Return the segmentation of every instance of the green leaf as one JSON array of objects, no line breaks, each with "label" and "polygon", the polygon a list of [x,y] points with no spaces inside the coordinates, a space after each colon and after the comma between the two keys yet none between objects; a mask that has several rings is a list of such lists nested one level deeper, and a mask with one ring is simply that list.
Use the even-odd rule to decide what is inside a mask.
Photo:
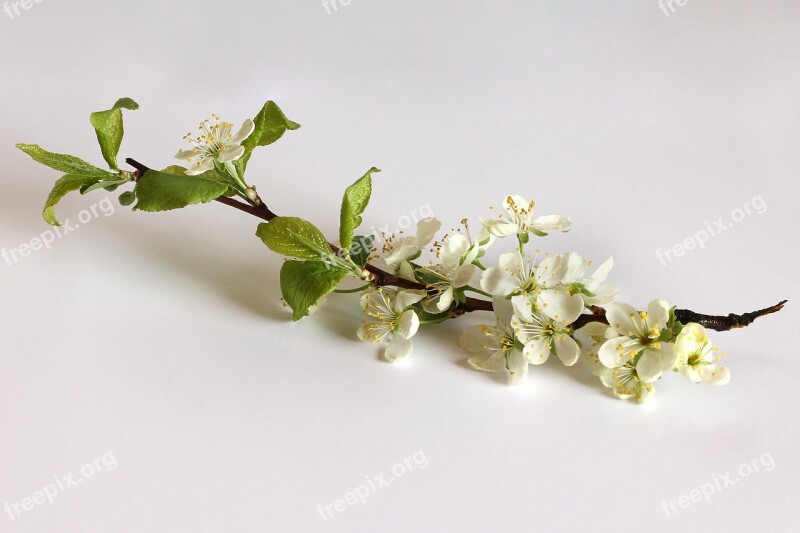
[{"label": "green leaf", "polygon": [[228,189],[228,185],[202,176],[190,176],[164,173],[150,170],[139,178],[136,188],[137,203],[133,209],[149,212],[156,212],[182,208],[190,205],[210,202],[223,195]]},{"label": "green leaf", "polygon": [[366,208],[369,202],[372,190],[372,182],[371,177],[373,173],[380,172],[380,170],[373,167],[366,174],[351,185],[345,191],[342,203],[340,217],[340,242],[343,250],[349,250],[352,240],[354,230],[361,225],[362,221],[361,215]]},{"label": "green leaf", "polygon": [[186,175],[186,168],[179,165],[171,165],[160,171],[167,174],[180,175]]},{"label": "green leaf", "polygon": [[329,244],[321,231],[308,221],[295,217],[278,217],[269,222],[259,224],[256,234],[272,251],[283,255],[305,259],[319,259],[331,256],[332,252]]},{"label": "green leaf", "polygon": [[94,166],[76,157],[68,155],[49,152],[37,145],[29,144],[17,144],[16,147],[23,151],[39,163],[64,173],[88,177],[92,176],[98,179],[116,179],[118,176],[107,171]]},{"label": "green leaf", "polygon": [[71,192],[81,189],[81,187],[97,182],[97,178],[92,176],[76,175],[68,174],[57,180],[47,199],[42,215],[46,222],[53,226],[61,226],[60,222],[55,218],[54,208],[62,198]]},{"label": "green leaf", "polygon": [[122,193],[119,197],[119,201],[121,205],[126,207],[132,205],[136,200],[136,195],[134,191],[127,191]]},{"label": "green leaf", "polygon": [[111,109],[103,111],[95,112],[90,115],[90,121],[95,130],[102,154],[111,169],[118,169],[118,164],[116,158],[120,148],[124,133],[122,109],[135,110],[139,108],[138,104],[130,98],[120,98]]},{"label": "green leaf", "polygon": [[371,253],[374,240],[374,236],[357,236],[353,238],[353,242],[350,247],[350,255],[355,264],[362,268],[365,266]]},{"label": "green leaf", "polygon": [[325,262],[313,261],[286,261],[281,268],[280,277],[280,282],[283,298],[293,310],[293,320],[297,321],[309,314],[309,307],[315,304],[324,296],[334,290],[342,279],[347,275],[347,271],[333,267]]},{"label": "green leaf", "polygon": [[296,130],[300,128],[300,125],[288,119],[277,105],[272,101],[267,101],[253,120],[255,127],[253,132],[242,144],[245,148],[245,152],[243,156],[234,163],[241,177],[243,176],[248,162],[252,152],[256,147],[269,145],[279,140],[287,130]]}]

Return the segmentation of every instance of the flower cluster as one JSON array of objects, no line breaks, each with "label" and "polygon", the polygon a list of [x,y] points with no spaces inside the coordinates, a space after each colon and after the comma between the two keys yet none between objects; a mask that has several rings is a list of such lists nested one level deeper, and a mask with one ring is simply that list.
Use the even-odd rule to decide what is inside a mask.
[{"label": "flower cluster", "polygon": [[[483,221],[481,229],[473,238],[465,219],[462,228],[436,241],[436,235],[443,225],[433,217],[418,222],[416,236],[388,236],[380,250],[374,249],[375,256],[401,278],[425,284],[426,291],[399,290],[372,287],[362,297],[362,306],[369,318],[357,332],[362,340],[386,344],[385,358],[394,363],[408,356],[412,350],[411,338],[421,324],[442,322],[465,301],[469,292],[492,298],[495,323],[468,327],[459,339],[463,349],[470,353],[469,366],[480,371],[506,373],[510,384],[518,385],[527,377],[529,365],[542,365],[553,355],[565,366],[573,366],[582,356],[598,377],[619,399],[636,398],[641,404],[653,396],[654,385],[666,371],[674,370],[695,382],[726,384],[730,372],[718,363],[721,358],[701,325],[691,323],[684,326],[675,320],[673,311],[664,300],[653,300],[643,312],[617,300],[619,289],[605,282],[613,267],[613,257],[592,270],[592,263],[576,252],[548,255],[535,248],[533,256],[525,253],[531,237],[546,237],[549,231],[569,231],[572,221],[560,215],[534,217],[535,203],[511,194],[503,201],[503,214]],[[489,247],[509,235],[517,238],[513,250],[500,254],[496,265],[487,268],[480,262]],[[604,314],[604,321],[590,321],[578,329],[582,315]],[[434,258],[424,265],[420,260],[428,247]]]}]

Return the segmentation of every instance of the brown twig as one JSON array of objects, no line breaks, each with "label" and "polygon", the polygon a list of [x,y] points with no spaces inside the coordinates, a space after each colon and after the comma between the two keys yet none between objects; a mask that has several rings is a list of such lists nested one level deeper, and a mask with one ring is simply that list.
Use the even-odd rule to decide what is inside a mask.
[{"label": "brown twig", "polygon": [[[690,310],[678,309],[675,312],[676,319],[682,323],[695,322],[711,330],[724,331],[746,327],[758,318],[780,311],[788,301],[784,300],[777,304],[767,308],[739,315],[731,313],[725,316],[700,314]],[[377,286],[391,286],[407,289],[430,291],[430,287],[422,283],[411,281],[381,269],[367,262],[364,268],[372,274],[372,282]],[[215,200],[268,222],[278,217],[260,198],[257,206],[222,195]],[[493,312],[493,305],[491,301],[468,297],[465,301],[449,311],[451,317],[456,318],[469,312],[482,311]],[[571,325],[573,330],[594,322],[607,323],[604,308],[592,307],[592,313],[583,315]],[[129,157],[126,162],[136,169],[132,180],[137,181],[143,174],[152,169]],[[334,253],[341,255],[341,250],[331,243],[330,245]]]}]

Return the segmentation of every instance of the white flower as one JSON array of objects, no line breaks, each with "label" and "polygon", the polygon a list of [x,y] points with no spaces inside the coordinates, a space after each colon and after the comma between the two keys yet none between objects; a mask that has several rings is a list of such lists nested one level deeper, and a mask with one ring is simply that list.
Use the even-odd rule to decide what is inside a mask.
[{"label": "white flower", "polygon": [[429,288],[436,291],[436,295],[429,299],[423,304],[426,311],[436,314],[448,310],[454,301],[455,291],[468,285],[477,271],[476,266],[467,261],[472,255],[472,245],[467,238],[460,234],[455,234],[446,238],[438,254],[443,263],[426,268],[425,272],[437,280],[427,284]]},{"label": "white flower", "polygon": [[567,254],[566,260],[567,265],[565,277],[560,281],[573,294],[580,294],[586,306],[602,306],[614,301],[619,292],[617,288],[604,283],[614,265],[613,258],[609,258],[606,262],[599,266],[592,276],[585,277],[587,269],[589,265],[583,256],[575,252]]},{"label": "white flower", "polygon": [[632,360],[638,377],[644,383],[651,383],[659,379],[663,371],[671,369],[676,361],[676,354],[673,343],[661,342],[660,338],[669,318],[669,306],[664,300],[653,300],[648,306],[648,310],[639,312],[627,304],[621,303],[610,304],[606,310],[606,317],[610,326],[609,338],[601,347],[598,354],[601,362],[607,367],[614,368],[622,366]]},{"label": "white flower", "polygon": [[601,368],[605,368],[600,361],[598,354],[600,347],[604,344],[607,339],[607,333],[610,329],[608,325],[598,321],[599,322],[591,322],[579,329],[575,331],[574,338],[579,341],[582,347],[582,359],[588,366],[594,370]]},{"label": "white flower", "polygon": [[633,397],[637,399],[638,403],[643,404],[650,400],[656,391],[651,383],[645,382],[639,377],[636,366],[630,363],[627,363],[619,367],[613,368],[602,368],[596,372],[604,386],[612,389],[615,396],[623,400]]},{"label": "white flower", "polygon": [[580,348],[571,335],[569,324],[573,323],[583,311],[583,302],[579,296],[573,294],[565,308],[566,314],[554,319],[540,313],[533,313],[531,321],[523,321],[518,316],[514,316],[511,321],[512,327],[516,336],[524,345],[523,353],[530,364],[538,365],[547,361],[551,353],[555,353],[565,366],[573,366],[579,358],[581,352]]},{"label": "white flower", "polygon": [[676,339],[677,362],[676,369],[683,375],[694,382],[702,382],[719,385],[726,385],[730,379],[730,371],[725,367],[716,363],[720,357],[713,357],[716,350],[712,345],[703,326],[695,323],[689,323],[683,329]]},{"label": "white flower", "polygon": [[232,162],[242,157],[246,149],[240,144],[251,135],[255,128],[254,122],[248,118],[237,133],[233,135],[233,124],[221,121],[220,117],[212,115],[217,123],[210,126],[208,119],[200,123],[200,136],[193,138],[189,133],[183,138],[195,147],[190,150],[181,150],[175,157],[192,163],[186,173],[190,175],[200,174],[214,168],[216,162],[223,164]]},{"label": "white flower", "polygon": [[507,371],[509,385],[518,385],[527,377],[528,367],[528,361],[516,345],[516,339],[510,322],[513,311],[508,301],[500,298],[494,298],[494,308],[497,319],[495,326],[483,325],[473,326],[466,328],[461,337],[460,342],[461,347],[468,352],[478,354],[468,359],[469,365],[475,369],[487,372],[502,372]]},{"label": "white flower", "polygon": [[383,252],[388,254],[385,261],[389,266],[394,267],[396,272],[406,279],[415,280],[413,267],[410,262],[419,257],[426,246],[431,243],[436,233],[441,228],[441,222],[432,216],[418,221],[417,226],[417,235],[414,237],[404,237],[395,241],[392,237],[388,238],[383,246]]},{"label": "white flower", "polygon": [[566,269],[566,264],[562,256],[552,256],[535,265],[529,260],[524,260],[518,251],[501,254],[498,267],[490,267],[481,274],[481,288],[494,296],[510,296],[516,314],[523,320],[531,322],[534,306],[552,318],[569,314],[567,310],[569,295],[563,292],[554,290],[564,276]]},{"label": "white flower", "polygon": [[365,321],[358,331],[359,338],[367,342],[376,343],[390,342],[384,352],[384,357],[391,362],[396,362],[406,357],[412,352],[413,346],[410,340],[418,330],[419,324],[419,319],[417,315],[410,307],[421,300],[427,295],[424,291],[397,290],[378,287],[365,293],[361,298],[361,305],[365,312],[372,320]]},{"label": "white flower", "polygon": [[447,237],[444,241],[437,255],[441,258],[446,265],[452,267],[458,264],[471,264],[483,254],[496,240],[495,236],[491,234],[483,227],[473,242],[466,223],[466,218],[462,222],[466,227],[467,235],[456,233]]},{"label": "white flower", "polygon": [[533,214],[535,202],[529,202],[520,196],[516,195],[508,195],[503,202],[504,213],[495,219],[482,220],[483,224],[490,233],[499,237],[532,233],[536,235],[543,236],[552,231],[569,231],[571,227],[571,222],[569,218],[557,215],[542,216],[534,219]]}]

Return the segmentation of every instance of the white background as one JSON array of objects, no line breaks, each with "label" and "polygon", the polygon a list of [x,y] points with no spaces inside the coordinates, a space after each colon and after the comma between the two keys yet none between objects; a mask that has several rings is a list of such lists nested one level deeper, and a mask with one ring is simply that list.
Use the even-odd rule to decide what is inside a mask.
[{"label": "white background", "polygon": [[[733,380],[725,387],[694,385],[673,374],[658,382],[655,402],[643,408],[614,398],[581,366],[566,370],[556,361],[534,369],[520,390],[468,368],[457,344],[459,332],[477,316],[422,330],[410,360],[394,367],[354,336],[361,315],[354,296],[337,297],[310,319],[292,325],[279,299],[277,273],[282,262],[253,236],[256,220],[215,203],[166,214],[133,213],[121,206],[12,265],[0,261],[0,505],[17,502],[108,452],[118,463],[14,519],[0,508],[0,532],[285,531],[796,531],[798,456],[796,303],[744,330],[712,336],[727,352]],[[0,12],[1,161],[0,248],[13,249],[47,230],[39,211],[57,173],[32,162],[12,144],[25,141],[102,163],[87,116],[123,95],[137,99],[143,109],[126,115],[127,136],[120,154],[156,167],[168,165],[184,134],[212,112],[239,123],[271,98],[304,127],[255,155],[248,174],[276,212],[309,218],[334,237],[342,189],[373,165],[381,167],[365,226],[390,224],[427,202],[449,229],[466,215],[476,220],[512,191],[537,200],[540,213],[569,215],[575,230],[542,243],[551,252],[578,250],[598,262],[613,254],[617,267],[611,276],[625,300],[640,307],[655,297],[706,313],[744,312],[798,297],[797,275],[800,5],[792,0],[759,2],[692,0],[667,17],[654,0],[547,2],[497,1],[355,0],[330,15],[318,1],[56,1],[37,3],[13,19]],[[768,207],[671,263],[662,264],[655,256],[759,195]],[[416,453],[428,461],[325,522],[317,511]],[[739,482],[668,517],[661,505],[732,472]],[[68,219],[109,194],[67,198],[57,212]],[[768,456],[775,468],[739,477],[739,465]]]}]

